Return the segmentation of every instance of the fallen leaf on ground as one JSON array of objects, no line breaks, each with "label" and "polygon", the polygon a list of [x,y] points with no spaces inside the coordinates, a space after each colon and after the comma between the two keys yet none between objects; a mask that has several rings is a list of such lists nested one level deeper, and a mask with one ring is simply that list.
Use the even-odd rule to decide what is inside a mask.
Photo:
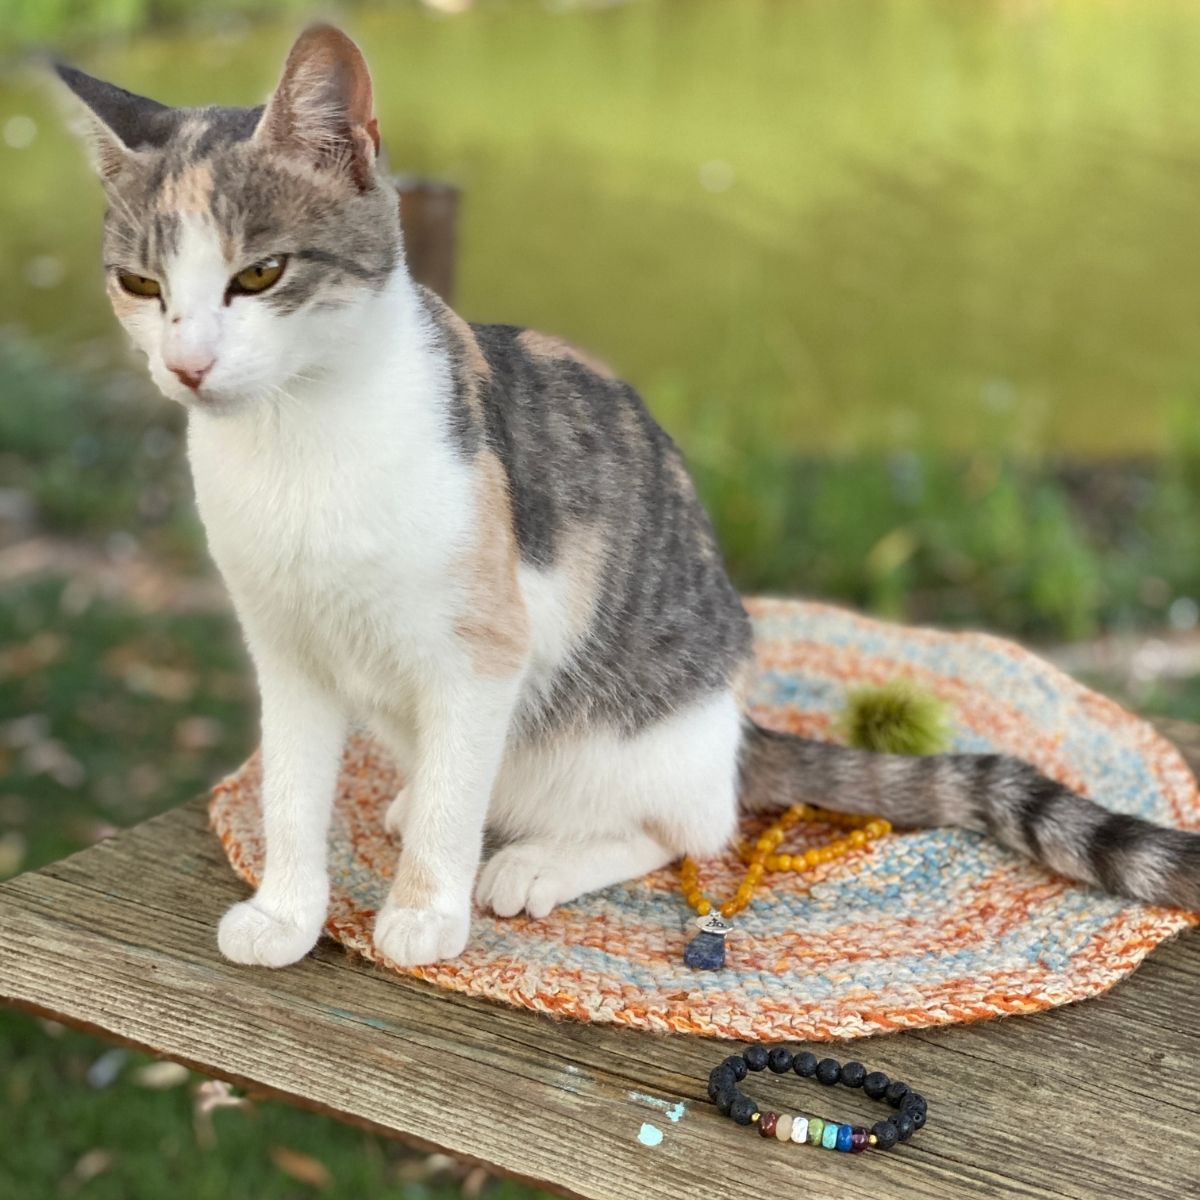
[{"label": "fallen leaf on ground", "polygon": [[183,750],[198,751],[212,748],[220,743],[224,734],[224,724],[215,718],[200,716],[192,716],[182,720],[175,726],[174,737],[176,746]]},{"label": "fallen leaf on ground", "polygon": [[116,1048],[104,1052],[92,1062],[87,1071],[86,1078],[89,1085],[98,1090],[109,1087],[116,1080],[129,1056],[128,1050]]},{"label": "fallen leaf on ground", "polygon": [[143,1066],[134,1073],[133,1079],[138,1086],[155,1090],[163,1090],[178,1086],[187,1082],[190,1076],[188,1070],[179,1064],[167,1061],[160,1061]]},{"label": "fallen leaf on ground", "polygon": [[11,875],[19,871],[24,862],[27,848],[25,837],[20,832],[12,831],[0,836],[0,877]]},{"label": "fallen leaf on ground", "polygon": [[236,1094],[229,1083],[218,1080],[207,1080],[198,1084],[194,1090],[193,1116],[196,1141],[202,1150],[213,1150],[216,1145],[216,1136],[212,1119],[212,1113],[221,1108],[236,1108],[248,1111],[252,1109],[251,1101]]},{"label": "fallen leaf on ground", "polygon": [[114,1157],[111,1152],[100,1148],[94,1148],[84,1153],[76,1163],[71,1173],[70,1179],[75,1183],[82,1184],[89,1182],[110,1169],[114,1163]]},{"label": "fallen leaf on ground", "polygon": [[319,1188],[327,1188],[332,1182],[332,1175],[326,1166],[317,1159],[287,1147],[277,1145],[270,1148],[270,1156],[276,1167],[297,1181]]}]

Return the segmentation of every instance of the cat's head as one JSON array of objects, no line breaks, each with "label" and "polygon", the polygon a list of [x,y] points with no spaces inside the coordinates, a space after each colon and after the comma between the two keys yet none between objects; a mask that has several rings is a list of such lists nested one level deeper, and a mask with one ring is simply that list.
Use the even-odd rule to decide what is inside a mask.
[{"label": "cat's head", "polygon": [[152,378],[167,397],[188,405],[225,413],[255,404],[327,369],[350,338],[363,310],[402,266],[397,194],[377,164],[379,138],[369,73],[357,45],[335,28],[319,26],[302,33],[288,56],[281,81],[264,107],[173,109],[61,65],[57,73],[83,105],[86,131],[108,200],[102,242],[108,294],[118,318],[149,362]]}]

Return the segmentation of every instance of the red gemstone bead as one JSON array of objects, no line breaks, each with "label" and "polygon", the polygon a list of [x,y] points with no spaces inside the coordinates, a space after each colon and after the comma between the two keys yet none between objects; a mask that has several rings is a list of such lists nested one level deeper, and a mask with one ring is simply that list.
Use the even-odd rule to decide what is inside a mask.
[{"label": "red gemstone bead", "polygon": [[868,1148],[869,1144],[869,1131],[861,1127],[853,1127],[851,1133],[851,1153],[857,1153],[862,1152]]},{"label": "red gemstone bead", "polygon": [[774,1112],[767,1112],[762,1114],[759,1124],[760,1135],[765,1138],[769,1138],[775,1135],[778,1119],[778,1114]]}]

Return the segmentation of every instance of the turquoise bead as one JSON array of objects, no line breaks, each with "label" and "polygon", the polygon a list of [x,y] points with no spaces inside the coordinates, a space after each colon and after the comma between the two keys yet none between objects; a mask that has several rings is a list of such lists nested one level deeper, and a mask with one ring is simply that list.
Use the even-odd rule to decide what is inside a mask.
[{"label": "turquoise bead", "polygon": [[839,1125],[836,1141],[836,1147],[839,1152],[849,1152],[852,1147],[852,1128],[848,1125]]},{"label": "turquoise bead", "polygon": [[842,1127],[835,1123],[831,1122],[826,1122],[823,1129],[821,1144],[823,1148],[832,1150],[837,1147],[839,1132]]}]

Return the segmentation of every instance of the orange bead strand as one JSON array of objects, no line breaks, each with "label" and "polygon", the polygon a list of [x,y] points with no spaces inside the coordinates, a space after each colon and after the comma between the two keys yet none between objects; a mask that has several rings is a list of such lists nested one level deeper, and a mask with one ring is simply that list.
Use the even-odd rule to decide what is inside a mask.
[{"label": "orange bead strand", "polygon": [[[718,906],[700,889],[698,865],[688,856],[680,864],[681,889],[689,906],[702,916],[710,914],[714,907],[728,920],[748,906],[758,885],[766,874],[779,871],[803,873],[818,865],[834,861],[890,833],[892,826],[884,818],[828,811],[799,802],[786,810],[759,835],[754,844],[742,843],[737,852],[747,867],[746,874],[732,897]],[[787,831],[801,821],[814,821],[850,829],[851,833],[834,838],[825,845],[790,854],[777,852]]]}]

